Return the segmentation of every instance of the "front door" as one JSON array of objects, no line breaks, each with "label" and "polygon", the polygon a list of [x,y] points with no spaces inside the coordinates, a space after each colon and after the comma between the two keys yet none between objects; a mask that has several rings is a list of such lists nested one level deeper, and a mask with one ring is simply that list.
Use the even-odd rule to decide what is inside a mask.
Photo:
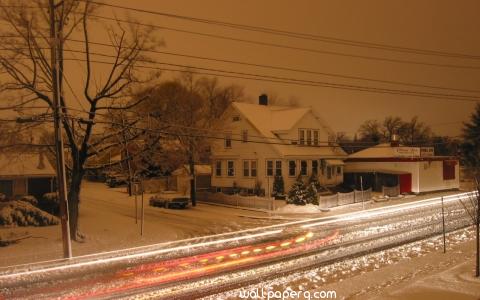
[{"label": "front door", "polygon": [[412,183],[412,181],[411,174],[401,174],[400,176],[399,174],[400,188],[400,193],[411,193]]}]

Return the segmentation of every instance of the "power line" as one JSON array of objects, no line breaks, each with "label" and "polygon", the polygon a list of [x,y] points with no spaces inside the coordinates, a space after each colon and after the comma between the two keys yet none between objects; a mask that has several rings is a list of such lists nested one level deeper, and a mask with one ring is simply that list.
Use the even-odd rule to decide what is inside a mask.
[{"label": "power line", "polygon": [[[439,86],[412,83],[395,81],[376,79],[357,76],[337,74],[333,73],[321,72],[309,70],[285,67],[279,66],[259,64],[255,63],[215,58],[193,55],[183,54],[165,51],[153,50],[143,50],[147,52],[189,58],[225,63],[235,64],[248,66],[265,68],[277,70],[290,71],[309,74],[321,75],[341,78],[359,80],[376,82],[381,83],[402,85],[416,87],[447,90],[456,91],[476,93],[480,93],[480,90],[464,89],[454,88]],[[115,48],[115,46],[106,43],[94,42],[89,41],[90,44]],[[84,41],[75,39],[68,38],[67,40],[80,43],[84,43]]]},{"label": "power line", "polygon": [[[180,15],[176,14],[162,12],[116,5],[109,3],[102,3],[94,1],[88,1],[98,5],[150,14],[189,21],[238,29],[284,36],[307,40],[338,44],[359,47],[389,51],[428,55],[447,57],[452,57],[468,59],[480,59],[480,56],[467,54],[433,50],[399,46],[346,39],[306,33],[295,32],[289,31],[266,27],[255,26],[228,22]],[[86,0],[78,0],[81,1],[86,2]]]},{"label": "power line", "polygon": [[[219,134],[223,135],[228,134],[232,136],[238,136],[242,137],[242,134],[238,134],[231,131],[224,131],[216,129],[209,129],[170,123],[159,121],[161,123],[170,127],[180,128],[203,132],[213,133],[218,139],[225,139],[225,136],[219,137],[215,135]],[[273,140],[277,141],[280,140],[283,142],[273,142],[273,144],[312,147],[316,147],[316,145],[304,145],[294,144],[291,142],[298,142],[298,139],[282,139],[270,137],[254,135],[249,134],[248,137],[255,137],[264,140]],[[348,141],[348,145],[357,144],[361,147],[378,145],[378,143],[372,142],[352,141]],[[338,147],[340,142],[336,141],[322,141],[318,140],[319,146]],[[122,126],[125,124],[112,121],[95,121],[96,123]],[[445,142],[429,143],[422,140],[414,140],[415,143],[422,142],[427,145],[438,144],[449,144],[453,141]],[[93,113],[83,111],[83,112],[111,118],[111,114],[97,112]],[[169,132],[169,135],[184,135],[179,133],[165,130],[153,129],[161,133]],[[134,114],[141,118],[145,118],[149,114],[144,115],[134,111],[128,111]],[[208,136],[190,133],[190,135],[198,137],[210,137]],[[232,139],[233,141],[246,142],[241,137],[237,139]],[[144,130],[145,128],[134,126],[133,129]],[[79,109],[69,108],[71,110],[81,111]],[[450,136],[450,138],[455,138],[461,136]],[[332,143],[337,145],[335,146],[331,146]],[[79,118],[71,116],[70,118]],[[258,140],[253,142],[259,142]],[[290,142],[288,143],[282,143],[284,142]],[[328,145],[321,145],[326,144]]]},{"label": "power line", "polygon": [[117,18],[113,18],[92,14],[89,15],[95,18],[102,19],[118,22],[135,25],[161,29],[171,31],[201,36],[206,37],[252,44],[271,47],[305,52],[340,56],[344,57],[357,58],[390,62],[429,66],[449,68],[468,69],[480,69],[480,66],[474,66],[450,64],[432,63],[409,60],[398,59],[363,55],[351,54],[333,51],[322,50],[310,48],[306,48],[266,42],[237,38],[221,35],[181,29],[161,25],[149,24]]},{"label": "power line", "polygon": [[[175,53],[171,52],[154,50],[143,50],[146,52],[176,56],[211,61],[258,67],[277,70],[291,71],[296,72],[310,74],[321,75],[341,78],[375,82],[388,84],[392,84],[416,87],[456,91],[471,93],[480,93],[480,90],[455,88],[431,85],[419,84],[387,80],[376,79],[357,76],[346,75],[323,72],[277,66],[253,63],[222,59],[213,58],[193,55]],[[98,42],[89,42],[90,44],[115,48],[115,46],[110,44]],[[85,41],[69,38],[66,40],[79,43],[84,43]],[[9,49],[4,48],[4,50],[29,50],[23,48]],[[66,49],[63,51],[76,52],[80,52],[73,50]],[[106,56],[104,53],[97,53],[96,55]],[[76,58],[74,54],[72,55]]]},{"label": "power line", "polygon": [[[369,60],[375,60],[396,63],[403,63],[408,64],[430,66],[447,68],[468,69],[479,70],[480,66],[474,66],[450,64],[433,63],[409,60],[398,59],[363,55],[352,54],[333,51],[329,51],[309,48],[298,47],[281,44],[272,43],[252,40],[236,38],[227,36],[188,30],[179,29],[177,28],[144,23],[117,18],[113,18],[94,14],[88,14],[95,18],[136,25],[141,26],[157,28],[165,30],[190,34],[197,35],[205,37],[214,38],[258,45],[285,49],[321,54],[333,55],[345,57],[366,59]],[[11,6],[4,6],[0,5],[0,7],[13,7]],[[80,13],[71,12],[77,14],[82,14]],[[84,0],[76,0],[79,1],[86,1]],[[39,8],[37,7],[29,7],[32,8]]]},{"label": "power line", "polygon": [[[473,96],[449,94],[431,93],[427,92],[404,90],[389,89],[366,86],[351,85],[345,84],[331,83],[319,81],[305,80],[294,78],[256,74],[217,69],[198,67],[198,66],[174,64],[169,63],[155,62],[138,60],[145,63],[185,68],[183,70],[164,68],[142,65],[137,65],[134,67],[155,70],[189,73],[222,77],[242,79],[261,81],[281,83],[305,86],[322,87],[358,91],[401,95],[416,96],[428,98],[443,99],[460,101],[477,102],[477,98]],[[107,64],[111,65],[111,62],[90,60],[92,63]],[[104,54],[95,54],[101,56],[114,58],[115,57]],[[187,68],[202,70],[202,72],[190,70],[185,70]],[[77,59],[65,58],[65,60],[75,60]],[[219,73],[208,73],[210,72],[221,72]]]}]

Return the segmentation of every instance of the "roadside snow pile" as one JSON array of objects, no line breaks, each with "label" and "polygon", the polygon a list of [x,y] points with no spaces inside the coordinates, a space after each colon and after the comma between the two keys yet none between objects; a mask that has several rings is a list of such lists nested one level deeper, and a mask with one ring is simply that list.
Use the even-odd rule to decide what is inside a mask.
[{"label": "roadside snow pile", "polygon": [[29,203],[22,201],[10,201],[8,202],[0,203],[0,225],[21,226],[40,226],[55,225],[59,223],[59,219],[58,218],[43,211],[35,207]]},{"label": "roadside snow pile", "polygon": [[275,211],[275,212],[285,214],[290,214],[309,213],[317,213],[321,211],[321,210],[318,205],[310,204],[302,205],[304,206],[298,205],[288,204],[276,210]]}]

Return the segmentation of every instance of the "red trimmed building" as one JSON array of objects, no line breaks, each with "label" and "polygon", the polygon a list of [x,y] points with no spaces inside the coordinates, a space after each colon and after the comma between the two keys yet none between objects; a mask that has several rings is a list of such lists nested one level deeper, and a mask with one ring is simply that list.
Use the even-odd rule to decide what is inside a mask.
[{"label": "red trimmed building", "polygon": [[435,156],[432,147],[407,147],[399,145],[393,142],[382,144],[351,154],[345,162],[345,183],[360,188],[360,177],[362,177],[364,188],[372,187],[376,191],[382,191],[382,187],[392,187],[399,186],[400,193],[420,193],[444,190],[448,190],[459,189],[459,162],[457,158],[445,156]]}]

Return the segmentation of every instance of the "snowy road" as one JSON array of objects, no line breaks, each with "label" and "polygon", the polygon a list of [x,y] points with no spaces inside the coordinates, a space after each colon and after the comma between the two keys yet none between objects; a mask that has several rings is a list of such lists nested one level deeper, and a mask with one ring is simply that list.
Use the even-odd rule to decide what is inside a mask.
[{"label": "snowy road", "polygon": [[[7,298],[35,299],[48,298],[116,298],[142,295],[146,297],[165,298],[175,297],[184,298],[212,294],[314,266],[325,264],[384,249],[438,234],[442,231],[442,219],[440,197],[416,202],[396,205],[330,217],[305,220],[230,233],[161,244],[76,258],[70,261],[58,261],[8,270],[0,274],[0,294]],[[471,221],[459,199],[470,197],[465,193],[444,197],[447,231],[467,226]]]}]

